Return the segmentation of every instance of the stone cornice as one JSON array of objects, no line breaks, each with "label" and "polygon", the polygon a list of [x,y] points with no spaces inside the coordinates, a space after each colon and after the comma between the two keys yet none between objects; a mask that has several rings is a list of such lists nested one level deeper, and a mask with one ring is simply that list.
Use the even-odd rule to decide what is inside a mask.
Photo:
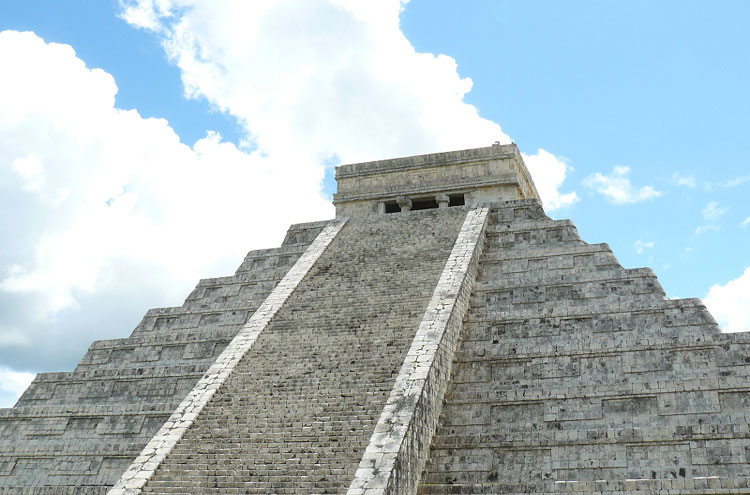
[{"label": "stone cornice", "polygon": [[336,179],[379,174],[422,168],[432,166],[441,166],[455,164],[465,164],[486,161],[494,159],[504,159],[518,157],[520,162],[520,154],[516,145],[512,144],[504,145],[496,144],[488,147],[420,155],[390,159],[341,165],[336,168]]}]

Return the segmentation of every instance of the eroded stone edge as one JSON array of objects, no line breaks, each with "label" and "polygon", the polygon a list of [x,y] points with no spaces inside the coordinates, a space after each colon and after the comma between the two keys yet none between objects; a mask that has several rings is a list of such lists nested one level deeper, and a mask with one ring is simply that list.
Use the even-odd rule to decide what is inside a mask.
[{"label": "eroded stone edge", "polygon": [[255,312],[239,332],[202,377],[156,434],[145,447],[108,493],[108,495],[138,495],[164,459],[174,447],[194,421],[200,412],[223,383],[287,299],[296,288],[325,249],[336,236],[346,222],[344,218],[327,225]]},{"label": "eroded stone edge", "polygon": [[468,212],[423,318],[348,491],[347,495],[415,494],[420,474],[424,467],[431,440],[437,425],[464,317],[469,307],[469,301],[478,270],[479,260],[483,248],[489,207],[477,207]]}]

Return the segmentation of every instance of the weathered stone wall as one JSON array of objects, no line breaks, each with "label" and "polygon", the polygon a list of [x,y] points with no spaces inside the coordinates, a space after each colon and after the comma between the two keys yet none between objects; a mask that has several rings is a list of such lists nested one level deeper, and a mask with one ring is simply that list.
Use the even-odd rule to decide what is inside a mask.
[{"label": "weathered stone wall", "polygon": [[346,222],[345,220],[327,225],[269,295],[180,404],[116,483],[108,495],[139,495],[144,485],[150,481],[165,459],[182,439],[183,435],[194,427],[195,420],[199,416],[218,390],[224,387],[237,366],[298,286]]},{"label": "weathered stone wall", "polygon": [[504,145],[496,144],[490,147],[345,165],[336,168],[337,192],[334,196],[337,217],[355,217],[378,212],[378,202],[393,201],[399,196],[406,196],[415,199],[434,197],[437,193],[456,193],[465,194],[467,205],[475,205],[484,202],[539,197],[518,149],[514,144]]},{"label": "weathered stone wall", "polygon": [[746,334],[721,334],[699,299],[669,300],[650,269],[622,269],[606,244],[584,244],[570,221],[551,221],[535,202],[521,201],[493,207],[487,241],[446,400],[441,421],[431,447],[431,457],[418,492],[422,494],[473,493],[641,492],[646,493],[746,493],[750,471],[750,416],[746,409],[750,401],[750,340]]},{"label": "weathered stone wall", "polygon": [[448,257],[467,210],[458,208],[350,219],[230,375],[199,414],[144,487],[143,493],[343,493],[349,486]]},{"label": "weathered stone wall", "polygon": [[[721,333],[700,300],[668,300],[650,269],[622,269],[606,244],[585,244],[570,221],[550,221],[537,201],[521,200],[492,204],[485,224],[477,208],[459,207],[353,218],[321,248],[280,299],[268,298],[321,233],[331,221],[292,226],[281,248],[250,252],[234,276],[202,280],[181,307],[150,310],[129,338],[95,342],[73,372],[40,374],[13,409],[0,410],[0,494],[104,494],[139,455],[141,462],[126,481],[150,478],[144,493],[338,493],[363,494],[412,493],[429,448],[430,457],[417,490],[422,494],[475,493],[750,493],[750,335]],[[264,317],[262,331],[253,331],[250,345],[226,353],[229,341]],[[185,406],[186,397],[201,399],[200,407]],[[468,304],[458,344],[459,322]],[[440,397],[448,386],[440,417]],[[266,302],[274,309],[257,311]]]},{"label": "weathered stone wall", "polygon": [[39,374],[14,408],[0,410],[0,493],[27,494],[101,494],[111,487],[213,362],[322,229],[327,222],[292,225],[281,248],[249,252],[234,276],[202,280],[181,307],[150,309],[129,338],[93,342],[74,372]]}]

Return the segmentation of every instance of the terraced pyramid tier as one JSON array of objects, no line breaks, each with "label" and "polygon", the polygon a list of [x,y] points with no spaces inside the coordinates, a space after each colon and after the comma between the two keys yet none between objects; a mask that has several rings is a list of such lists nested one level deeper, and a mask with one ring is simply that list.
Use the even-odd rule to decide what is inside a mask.
[{"label": "terraced pyramid tier", "polygon": [[[699,299],[668,300],[651,269],[623,269],[606,244],[585,244],[570,221],[548,219],[537,200],[513,200],[482,207],[476,235],[456,237],[472,205],[390,213],[390,196],[383,195],[384,212],[335,221],[292,226],[281,248],[250,252],[234,276],[202,280],[181,307],[150,310],[129,338],[95,342],[73,372],[40,374],[13,409],[0,410],[0,494],[105,494],[119,478],[117,493],[155,493],[165,494],[336,493],[367,495],[398,493],[421,475],[419,494],[560,493],[750,493],[750,336],[721,333]],[[223,359],[262,317],[265,323],[227,369]],[[460,284],[460,306],[438,281],[442,274]],[[205,400],[199,409],[181,409],[195,391]],[[166,448],[159,434],[173,427],[181,431]],[[150,476],[127,478],[138,458]],[[448,255],[462,257],[469,267],[460,273]],[[404,369],[416,369],[414,381],[395,379]],[[208,382],[213,370],[223,374],[221,382]],[[429,411],[429,420],[415,420],[416,411]],[[410,347],[426,352],[405,358]],[[366,173],[374,185],[378,169]],[[441,341],[442,323],[451,336]],[[421,321],[427,330],[414,338]],[[431,457],[422,470],[428,444]],[[428,351],[441,359],[422,359]]]},{"label": "terraced pyramid tier", "polygon": [[585,245],[570,222],[549,220],[535,202],[521,201],[494,207],[478,276],[440,423],[431,445],[431,456],[419,489],[419,494],[603,492],[698,493],[745,492],[750,471],[750,417],[747,407],[750,402],[750,340],[745,334],[722,334],[699,299],[669,300],[650,269],[623,270],[605,244]]},{"label": "terraced pyramid tier", "polygon": [[0,409],[0,493],[27,494],[103,494],[111,487],[260,304],[328,222],[292,225],[281,248],[249,252],[234,276],[202,280],[181,307],[150,309],[129,338],[94,342],[73,372],[39,374],[13,409]]},{"label": "terraced pyramid tier", "polygon": [[466,215],[466,209],[458,208],[445,211],[429,210],[376,217],[350,219],[270,323],[145,486],[144,493],[192,493],[215,494],[248,493],[345,493],[364,451]]}]

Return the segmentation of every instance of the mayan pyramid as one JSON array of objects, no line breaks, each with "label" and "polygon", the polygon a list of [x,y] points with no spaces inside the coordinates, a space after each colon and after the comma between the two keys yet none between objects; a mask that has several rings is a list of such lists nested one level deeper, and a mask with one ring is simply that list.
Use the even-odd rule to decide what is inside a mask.
[{"label": "mayan pyramid", "polygon": [[750,340],[746,334],[722,334],[699,299],[669,300],[650,269],[623,269],[606,244],[584,243],[571,221],[548,219],[516,145],[494,145],[490,147],[339,166],[335,219],[291,226],[280,248],[250,252],[233,275],[201,280],[181,307],[150,309],[129,338],[94,342],[73,372],[39,374],[13,408],[0,410],[0,493],[33,495],[82,494],[377,494],[666,493],[750,493]]}]

